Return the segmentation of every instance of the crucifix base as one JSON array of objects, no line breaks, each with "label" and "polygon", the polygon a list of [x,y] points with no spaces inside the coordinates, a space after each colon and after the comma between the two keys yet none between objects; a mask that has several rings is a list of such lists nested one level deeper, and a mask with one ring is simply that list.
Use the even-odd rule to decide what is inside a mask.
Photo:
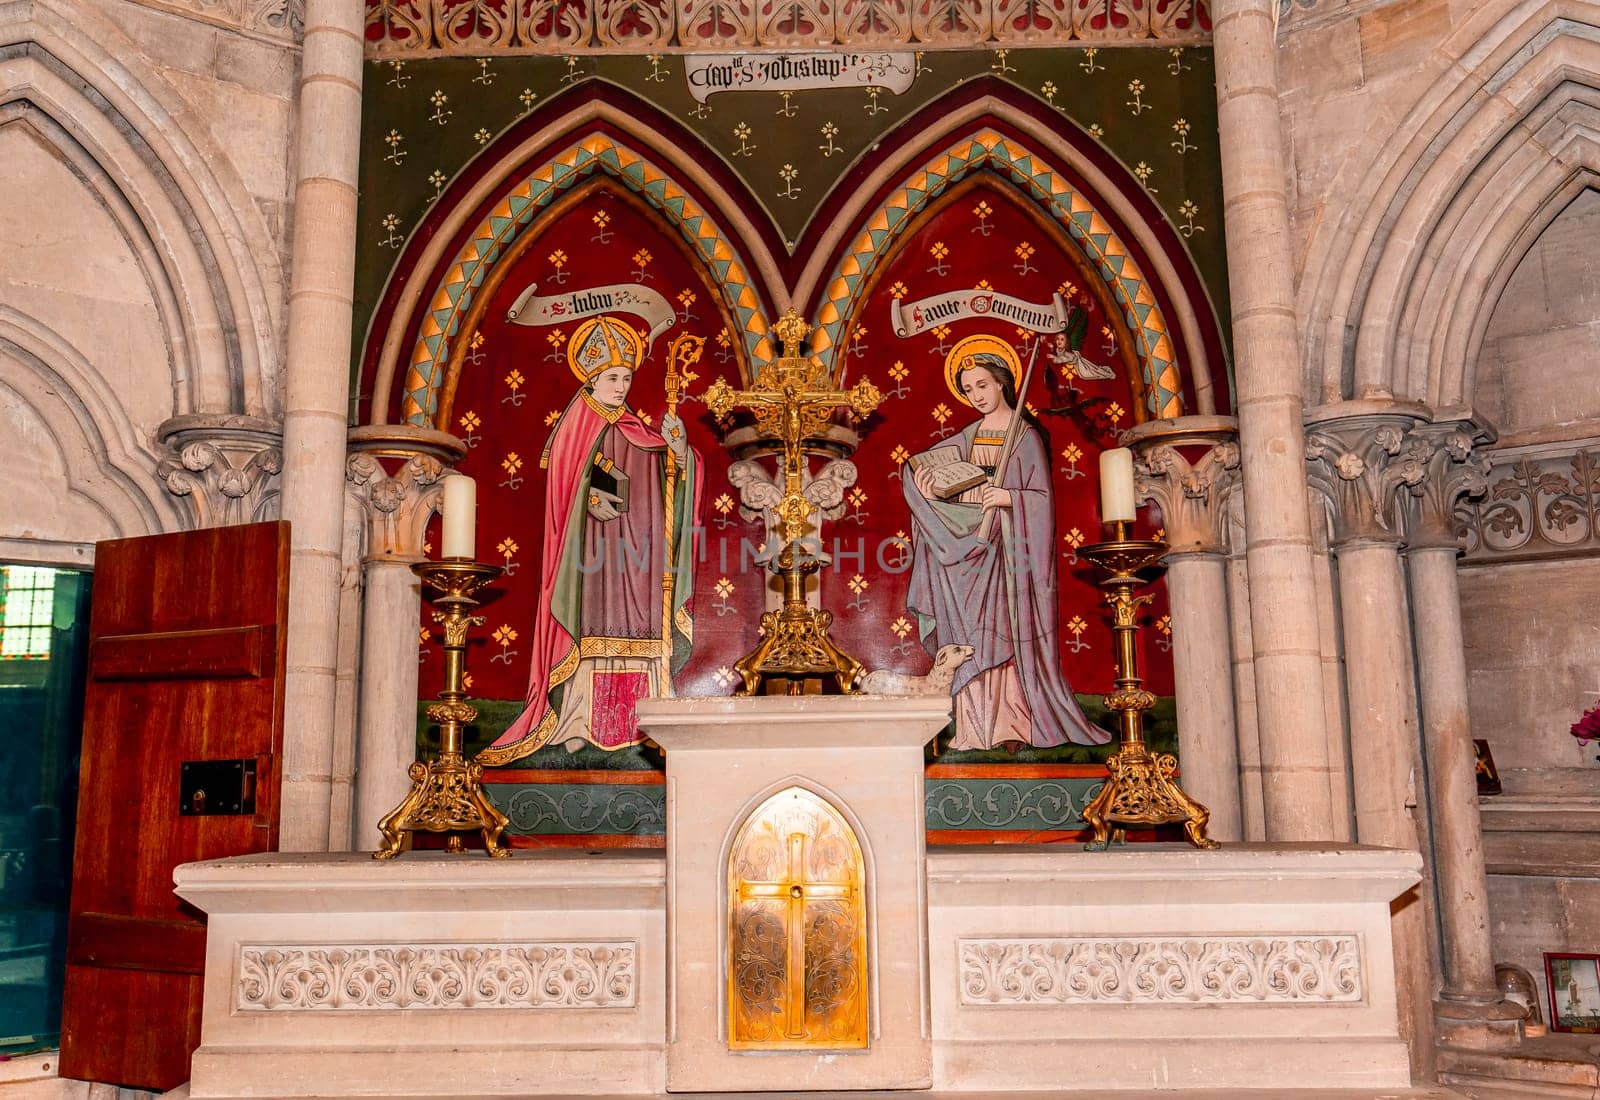
[{"label": "crucifix base", "polygon": [[818,696],[715,699],[651,699],[637,704],[641,730],[665,748],[667,775],[666,830],[668,921],[667,1089],[676,1092],[827,1091],[929,1088],[933,1074],[928,972],[923,747],[950,720],[950,697]]}]

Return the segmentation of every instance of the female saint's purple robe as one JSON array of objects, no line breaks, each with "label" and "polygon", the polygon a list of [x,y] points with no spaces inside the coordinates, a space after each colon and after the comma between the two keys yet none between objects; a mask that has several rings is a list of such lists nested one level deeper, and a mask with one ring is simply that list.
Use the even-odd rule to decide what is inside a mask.
[{"label": "female saint's purple robe", "polygon": [[[902,485],[912,519],[913,557],[907,605],[917,618],[921,640],[931,654],[946,644],[972,645],[975,655],[958,670],[951,689],[970,716],[981,698],[980,712],[993,715],[984,731],[958,729],[954,747],[995,747],[997,729],[1026,731],[1027,742],[1034,747],[1107,743],[1111,735],[1087,721],[1061,669],[1056,600],[1055,525],[1049,463],[1039,433],[1024,421],[999,485],[1011,492],[1011,508],[999,510],[988,541],[979,540],[983,510],[974,503],[929,499],[914,485],[915,455],[902,471]],[[958,447],[963,457],[982,466],[988,447],[973,448],[979,425],[975,423],[929,448]]]}]

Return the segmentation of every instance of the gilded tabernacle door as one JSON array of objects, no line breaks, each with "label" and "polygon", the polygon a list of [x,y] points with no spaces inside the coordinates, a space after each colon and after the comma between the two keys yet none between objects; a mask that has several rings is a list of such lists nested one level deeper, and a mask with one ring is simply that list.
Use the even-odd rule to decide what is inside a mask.
[{"label": "gilded tabernacle door", "polygon": [[865,877],[862,850],[853,829],[835,807],[808,790],[791,786],[760,804],[738,831],[728,862],[728,1041],[731,1049],[859,1049],[868,1047],[868,988]]}]

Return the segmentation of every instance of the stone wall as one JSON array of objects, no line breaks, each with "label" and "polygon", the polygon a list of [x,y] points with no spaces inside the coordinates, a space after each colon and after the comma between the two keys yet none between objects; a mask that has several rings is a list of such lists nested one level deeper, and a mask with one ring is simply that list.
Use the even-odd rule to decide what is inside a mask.
[{"label": "stone wall", "polygon": [[[236,26],[209,4],[187,13],[118,2],[23,0],[0,5],[0,203],[0,428],[0,497],[8,503],[0,557],[85,562],[92,541],[188,526],[208,513],[163,488],[172,430],[247,414],[257,427],[269,427],[278,412],[291,170],[289,150],[298,60],[292,28]],[[189,478],[206,458],[192,455]]]}]

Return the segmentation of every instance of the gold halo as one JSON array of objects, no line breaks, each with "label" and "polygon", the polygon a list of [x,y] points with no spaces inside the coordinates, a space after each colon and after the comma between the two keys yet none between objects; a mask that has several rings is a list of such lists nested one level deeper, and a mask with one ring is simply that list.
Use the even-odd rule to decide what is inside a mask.
[{"label": "gold halo", "polygon": [[1001,358],[1007,365],[1011,373],[1014,386],[1020,386],[1021,364],[1017,352],[1003,339],[985,334],[976,334],[964,338],[956,343],[946,357],[944,368],[947,385],[953,395],[961,402],[970,406],[971,402],[960,389],[959,377],[962,361],[977,353],[989,353]]},{"label": "gold halo", "polygon": [[604,322],[614,338],[620,337],[628,346],[623,355],[632,357],[632,369],[637,370],[644,360],[644,340],[631,325],[609,315],[601,315],[581,322],[569,340],[567,348],[567,363],[574,374],[581,382],[586,382],[596,374],[610,366],[609,362],[592,370],[586,370],[579,360],[579,354],[595,327]]}]

